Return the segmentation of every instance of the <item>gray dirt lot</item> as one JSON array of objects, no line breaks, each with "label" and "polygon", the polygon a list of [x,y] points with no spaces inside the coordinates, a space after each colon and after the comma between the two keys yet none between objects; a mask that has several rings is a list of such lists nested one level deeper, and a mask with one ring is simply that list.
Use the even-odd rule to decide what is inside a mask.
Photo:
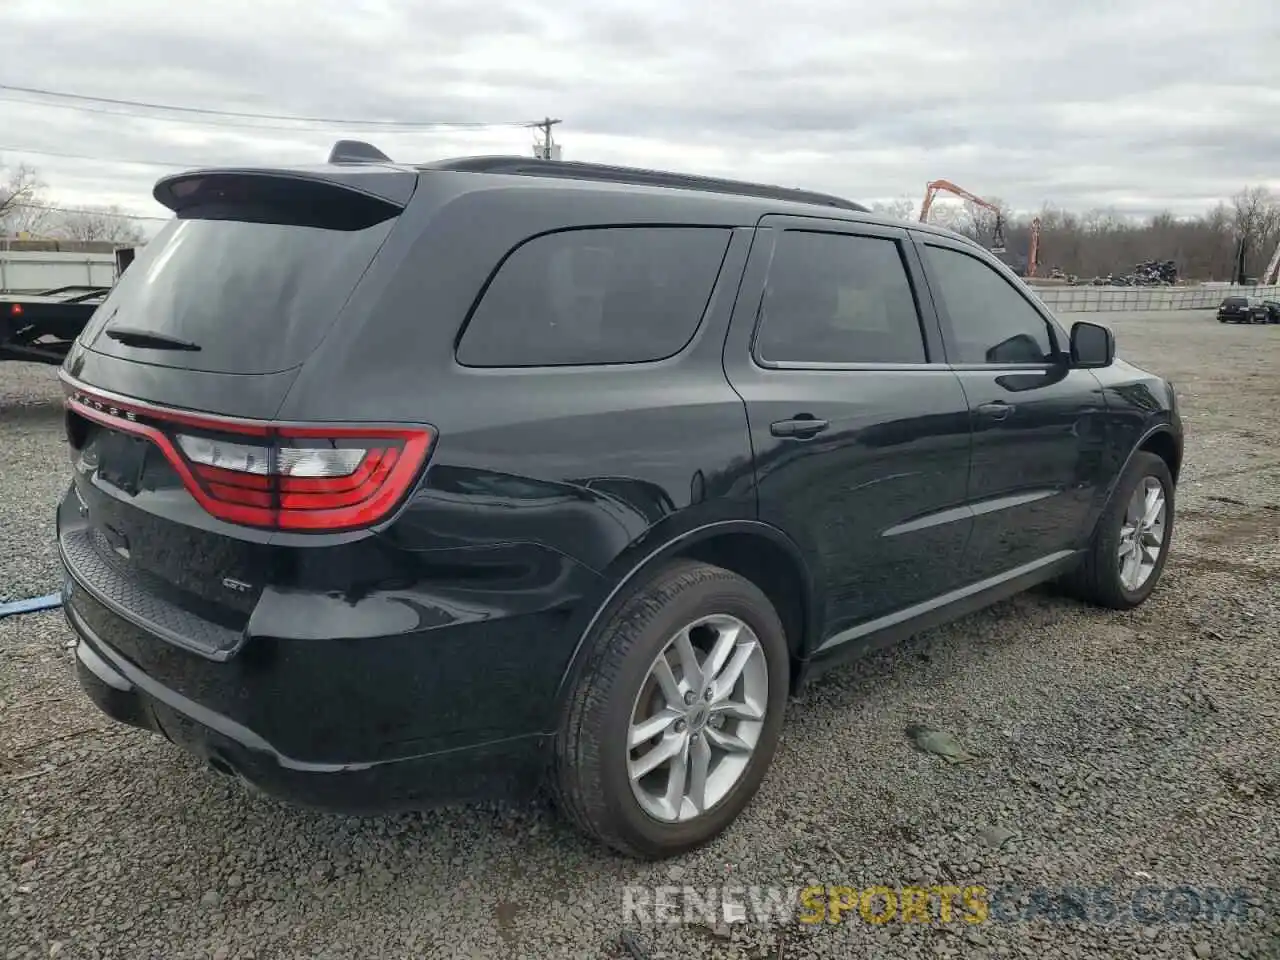
[{"label": "gray dirt lot", "polygon": [[[1122,355],[1175,379],[1189,432],[1173,555],[1160,589],[1142,609],[1126,614],[1100,612],[1038,590],[825,678],[793,704],[780,753],[759,797],[727,836],[677,864],[639,865],[609,856],[577,838],[546,808],[471,808],[367,821],[303,812],[254,795],[199,767],[164,740],[107,724],[81,697],[71,677],[68,630],[58,612],[0,619],[0,957],[621,957],[622,889],[628,884],[1014,885],[1020,889],[1105,886],[1124,905],[1138,886],[1245,889],[1245,918],[1187,923],[1150,919],[875,925],[864,921],[781,928],[629,925],[650,957],[1280,957],[1280,585],[1280,327],[1221,326],[1200,312],[1101,315],[1117,332]],[[5,363],[0,375],[0,600],[48,592],[57,585],[50,516],[67,474],[54,370]],[[901,731],[916,719],[952,730],[981,757],[953,767],[911,750]],[[990,825],[1015,832],[998,850],[978,837]]]}]

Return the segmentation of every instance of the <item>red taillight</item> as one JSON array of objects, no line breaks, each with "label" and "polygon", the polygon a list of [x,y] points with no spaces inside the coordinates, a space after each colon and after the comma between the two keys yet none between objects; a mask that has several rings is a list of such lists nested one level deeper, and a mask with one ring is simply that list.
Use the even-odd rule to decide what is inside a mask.
[{"label": "red taillight", "polygon": [[11,315],[16,317],[23,315],[23,306],[19,303],[13,303],[10,309]]},{"label": "red taillight", "polygon": [[195,499],[211,514],[229,522],[273,529],[328,532],[369,526],[385,518],[402,501],[427,459],[435,436],[429,427],[317,427],[205,417],[100,397],[88,391],[73,390],[67,400],[71,410],[112,428],[148,438],[160,448]]}]

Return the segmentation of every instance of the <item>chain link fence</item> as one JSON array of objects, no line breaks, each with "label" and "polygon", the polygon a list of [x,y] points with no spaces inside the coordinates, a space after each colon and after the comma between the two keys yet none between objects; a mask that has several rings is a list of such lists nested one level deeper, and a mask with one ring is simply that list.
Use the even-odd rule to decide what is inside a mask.
[{"label": "chain link fence", "polygon": [[1181,288],[1159,287],[1111,287],[1089,286],[1033,287],[1034,292],[1050,310],[1063,313],[1078,312],[1142,311],[1215,309],[1228,295],[1280,300],[1280,286],[1230,286]]}]

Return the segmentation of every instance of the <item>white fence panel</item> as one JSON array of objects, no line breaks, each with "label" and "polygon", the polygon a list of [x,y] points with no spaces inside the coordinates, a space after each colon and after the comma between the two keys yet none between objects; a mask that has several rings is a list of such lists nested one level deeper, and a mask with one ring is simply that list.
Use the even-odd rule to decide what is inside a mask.
[{"label": "white fence panel", "polygon": [[84,253],[0,251],[0,293],[27,294],[73,285],[111,286],[115,279],[115,261],[113,255]]},{"label": "white fence panel", "polygon": [[1238,286],[1203,287],[1126,287],[1092,286],[1037,287],[1032,286],[1033,290],[1043,303],[1055,312],[1092,312],[1215,309],[1226,296],[1242,296],[1280,300],[1280,287]]}]

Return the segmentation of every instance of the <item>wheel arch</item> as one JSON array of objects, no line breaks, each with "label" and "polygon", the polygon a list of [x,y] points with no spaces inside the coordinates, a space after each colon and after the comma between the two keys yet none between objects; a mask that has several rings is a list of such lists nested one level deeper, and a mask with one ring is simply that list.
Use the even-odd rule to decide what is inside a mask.
[{"label": "wheel arch", "polygon": [[[619,570],[606,579],[609,589],[578,633],[576,642],[557,689],[556,703],[563,704],[589,651],[589,642],[598,628],[652,573],[673,560],[684,559],[707,563],[727,569],[753,582],[768,598],[781,618],[794,667],[811,649],[811,637],[819,621],[818,599],[810,571],[798,546],[785,533],[772,525],[753,520],[729,520],[709,523],[684,532],[646,551],[639,541],[623,555]],[[792,669],[793,679],[800,672]]]},{"label": "wheel arch", "polygon": [[1160,457],[1168,465],[1175,487],[1177,483],[1183,456],[1182,443],[1175,435],[1171,426],[1166,423],[1151,428],[1146,432],[1126,462],[1126,466],[1136,452],[1150,452]]},{"label": "wheel arch", "polygon": [[1167,463],[1176,486],[1182,459],[1182,444],[1172,423],[1164,421],[1146,427],[1127,453],[1107,485],[1106,501],[1110,500],[1129,466],[1137,454],[1144,452],[1154,453]]}]

